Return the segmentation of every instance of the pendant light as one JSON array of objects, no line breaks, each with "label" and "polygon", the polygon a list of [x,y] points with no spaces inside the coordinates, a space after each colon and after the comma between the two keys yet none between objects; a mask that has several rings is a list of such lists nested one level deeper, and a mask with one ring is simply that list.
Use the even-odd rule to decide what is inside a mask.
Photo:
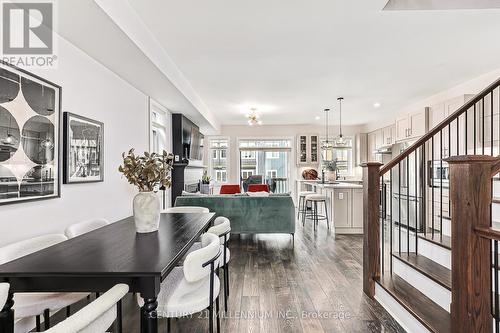
[{"label": "pendant light", "polygon": [[329,114],[330,110],[331,109],[328,108],[324,109],[325,115],[325,133],[326,139],[323,143],[321,149],[322,147],[323,155],[323,159],[324,161],[328,161],[333,155],[333,145],[331,141],[329,139],[329,130],[328,132],[329,124]]},{"label": "pendant light", "polygon": [[342,131],[342,102],[344,98],[342,97],[338,97],[337,99],[339,102],[339,111],[340,117],[339,130],[339,134],[335,141],[336,145],[341,146],[342,146],[346,145],[346,141],[343,136]]}]

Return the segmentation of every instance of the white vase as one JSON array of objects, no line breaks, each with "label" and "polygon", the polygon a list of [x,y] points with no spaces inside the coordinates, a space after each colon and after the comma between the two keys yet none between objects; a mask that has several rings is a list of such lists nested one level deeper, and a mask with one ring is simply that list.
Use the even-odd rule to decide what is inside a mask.
[{"label": "white vase", "polygon": [[140,192],[133,198],[133,211],[135,223],[136,231],[139,233],[146,233],[153,232],[157,231],[159,227],[160,217],[160,211],[161,209],[160,200],[157,194],[153,192]]},{"label": "white vase", "polygon": [[331,182],[335,182],[336,180],[336,172],[334,171],[326,171],[325,173],[325,177],[327,181]]}]

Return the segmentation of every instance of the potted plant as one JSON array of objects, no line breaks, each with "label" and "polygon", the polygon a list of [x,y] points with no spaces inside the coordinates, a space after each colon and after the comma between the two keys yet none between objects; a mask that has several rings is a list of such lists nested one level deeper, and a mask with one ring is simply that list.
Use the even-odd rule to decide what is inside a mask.
[{"label": "potted plant", "polygon": [[336,181],[337,165],[337,160],[335,159],[336,160],[326,161],[324,163],[325,178],[329,181],[332,182]]},{"label": "potted plant", "polygon": [[120,165],[118,169],[127,179],[130,184],[134,185],[139,189],[139,193],[133,198],[133,211],[136,229],[137,233],[145,233],[157,231],[159,227],[161,205],[159,197],[156,193],[159,187],[171,188],[171,173],[174,157],[165,151],[162,154],[145,152],[143,156],[136,155],[133,148],[127,153],[122,153],[123,161],[123,165]]},{"label": "potted plant", "polygon": [[208,174],[206,170],[205,170],[202,176],[200,188],[200,193],[205,194],[210,194],[210,184],[211,178]]}]

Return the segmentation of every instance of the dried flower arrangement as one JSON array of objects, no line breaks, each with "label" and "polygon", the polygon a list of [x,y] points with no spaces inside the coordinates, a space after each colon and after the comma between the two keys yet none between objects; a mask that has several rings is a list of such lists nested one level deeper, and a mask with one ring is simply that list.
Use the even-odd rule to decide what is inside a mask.
[{"label": "dried flower arrangement", "polygon": [[120,165],[118,169],[127,179],[129,183],[136,186],[140,192],[148,192],[157,190],[160,185],[166,188],[171,187],[171,176],[170,174],[173,167],[174,156],[164,150],[162,154],[145,152],[143,156],[134,154],[134,149],[130,149],[128,154],[122,152],[123,161],[123,165]]}]

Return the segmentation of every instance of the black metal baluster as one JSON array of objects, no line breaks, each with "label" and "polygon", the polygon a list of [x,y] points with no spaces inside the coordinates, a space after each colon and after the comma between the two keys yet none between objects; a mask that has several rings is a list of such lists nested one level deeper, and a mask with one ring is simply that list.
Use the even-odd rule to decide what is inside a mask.
[{"label": "black metal baluster", "polygon": [[459,122],[460,116],[456,118],[456,150],[457,154],[456,152],[457,157],[459,154],[460,156],[459,145],[460,147],[459,143],[460,139],[459,141],[460,136],[459,131]]},{"label": "black metal baluster", "polygon": [[448,145],[447,152],[448,152],[446,156],[444,157],[450,157],[452,152],[451,143],[451,121],[448,125],[448,132],[447,130],[448,138]]},{"label": "black metal baluster", "polygon": [[499,312],[500,314],[499,305],[499,292],[498,287],[499,289],[498,268],[498,241],[494,239],[494,249],[493,253],[494,257],[493,259],[494,263],[494,270],[493,268],[494,276],[494,308],[495,332],[499,332],[500,330],[500,317]]},{"label": "black metal baluster", "polygon": [[490,151],[492,157],[493,155],[493,145],[494,143],[493,138],[494,140],[493,134],[494,130],[493,121],[493,90],[490,94],[490,118],[491,116],[490,125],[490,132],[491,130],[490,137],[490,141],[491,139],[490,146]]},{"label": "black metal baluster", "polygon": [[476,147],[477,145],[476,140],[477,142],[476,133],[476,120],[477,116],[476,111],[476,104],[478,103],[474,103],[473,112],[473,138],[474,156],[476,153]]},{"label": "black metal baluster", "polygon": [[434,208],[435,210],[434,197],[434,190],[435,192],[434,182],[434,134],[431,138],[431,152],[430,167],[431,169],[429,170],[430,174],[431,192],[432,205],[431,206],[431,224],[432,228],[431,233],[433,238],[434,237],[435,227],[435,223],[434,225],[435,216],[434,218],[435,213]]},{"label": "black metal baluster", "polygon": [[399,255],[401,255],[401,227],[402,223],[401,218],[401,208],[402,210],[401,203],[401,162],[399,162],[398,165],[399,170],[398,175],[399,180],[398,185],[399,188],[398,193],[398,199],[399,205],[398,203],[399,216],[398,220],[399,228],[399,235],[398,239],[399,243]]},{"label": "black metal baluster", "polygon": [[443,221],[443,181],[442,177],[443,163],[443,156],[442,141],[443,143],[442,131],[440,131],[440,143],[441,141],[440,148],[441,146],[440,153],[440,167],[439,174],[440,196],[440,228],[439,232],[441,238],[442,237]]},{"label": "black metal baluster", "polygon": [[386,209],[386,197],[385,192],[386,194],[384,179],[384,175],[382,175],[381,178],[381,184],[382,182],[381,190],[382,188],[381,194],[382,212],[382,216],[380,217],[382,221],[381,226],[382,227],[381,234],[382,243],[381,244],[381,269],[382,275],[385,271],[384,263],[385,251],[385,245],[384,247],[385,240],[384,231],[385,227]]},{"label": "black metal baluster", "polygon": [[417,239],[418,227],[418,176],[418,172],[417,174],[418,166],[418,160],[417,162],[418,156],[418,150],[415,150],[414,155],[414,160],[415,172],[414,170],[415,176],[415,253],[418,253]]},{"label": "black metal baluster", "polygon": [[392,263],[393,243],[393,220],[394,222],[393,215],[393,169],[391,169],[390,172],[390,213],[391,211],[390,218],[390,257],[389,255],[390,261],[390,269],[391,275],[393,270]]},{"label": "black metal baluster", "polygon": [[465,139],[464,148],[465,150],[464,155],[468,155],[468,132],[468,126],[467,128],[468,120],[468,108],[465,113]]},{"label": "black metal baluster", "polygon": [[420,215],[422,219],[422,230],[425,236],[427,233],[427,227],[426,223],[427,217],[427,213],[426,209],[427,203],[427,199],[426,178],[427,180],[426,167],[425,169],[427,157],[426,156],[426,144],[424,144],[421,149],[421,170],[420,185],[420,189],[422,194],[421,215]]},{"label": "black metal baluster", "polygon": [[407,253],[409,253],[410,245],[409,247],[410,235],[410,225],[409,204],[410,200],[409,185],[409,154],[406,158],[406,186],[407,192],[406,190],[407,200],[406,199],[407,206],[406,204],[407,212],[406,218],[407,222]]},{"label": "black metal baluster", "polygon": [[484,96],[481,100],[482,102],[481,106],[482,124],[482,155],[485,155],[485,120],[484,103]]}]

